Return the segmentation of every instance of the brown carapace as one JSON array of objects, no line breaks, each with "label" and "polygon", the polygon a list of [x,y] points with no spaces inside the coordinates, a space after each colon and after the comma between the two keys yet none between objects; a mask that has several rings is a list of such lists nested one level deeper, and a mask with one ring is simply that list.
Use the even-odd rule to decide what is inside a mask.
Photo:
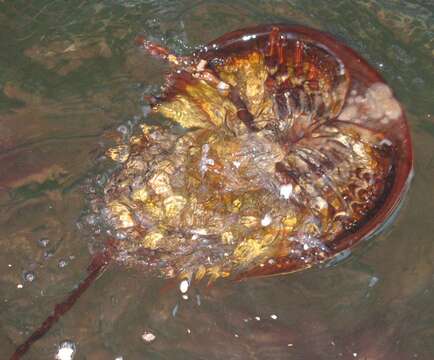
[{"label": "brown carapace", "polygon": [[94,255],[94,263],[86,280],[55,312],[11,358],[17,359],[65,313],[81,293],[112,260],[131,266],[140,266],[147,272],[170,278],[178,277],[190,282],[206,277],[211,281],[223,277],[238,279],[297,271],[325,261],[378,232],[397,209],[408,187],[412,171],[412,149],[409,131],[403,110],[380,75],[352,50],[326,33],[300,26],[266,25],[228,33],[189,56],[178,56],[140,36],[136,42],[151,54],[167,61],[171,67],[162,95],[150,99],[153,111],[173,121],[178,127],[141,125],[139,133],[107,151],[108,156],[119,163],[119,167],[104,186],[99,197],[92,199],[93,210],[109,228],[114,237],[104,251]]}]

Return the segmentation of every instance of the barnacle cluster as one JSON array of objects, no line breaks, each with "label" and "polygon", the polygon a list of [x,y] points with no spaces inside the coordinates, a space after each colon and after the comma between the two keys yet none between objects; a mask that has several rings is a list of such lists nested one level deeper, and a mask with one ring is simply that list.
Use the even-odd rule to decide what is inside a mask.
[{"label": "barnacle cluster", "polygon": [[171,54],[165,49],[143,39],[138,40],[149,52],[168,61],[172,66],[162,96],[152,99],[152,109],[186,129],[181,134],[163,126],[140,125],[140,132],[124,143],[108,150],[106,154],[121,165],[104,186],[100,209],[103,218],[116,235],[117,258],[125,264],[138,265],[167,277],[200,278],[238,277],[294,271],[325,260],[356,242],[352,236],[371,219],[384,202],[392,185],[396,168],[396,146],[381,126],[393,126],[393,122],[400,119],[402,111],[387,85],[380,81],[365,84],[354,79],[344,61],[325,45],[306,35],[272,26],[266,31],[237,34],[214,43],[190,57],[181,57]]}]

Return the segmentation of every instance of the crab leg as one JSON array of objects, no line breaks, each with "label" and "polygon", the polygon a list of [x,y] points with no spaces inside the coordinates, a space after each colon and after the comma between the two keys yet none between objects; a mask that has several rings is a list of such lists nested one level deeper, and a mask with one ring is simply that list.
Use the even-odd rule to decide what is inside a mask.
[{"label": "crab leg", "polygon": [[236,107],[238,117],[246,126],[250,131],[256,131],[260,130],[254,125],[254,116],[250,113],[240,95],[239,90],[221,80],[218,75],[208,68],[206,67],[208,62],[204,59],[197,60],[190,57],[182,57],[174,55],[167,49],[146,39],[145,37],[141,36],[136,38],[136,44],[142,47],[152,55],[167,61],[172,64],[191,74],[194,78],[205,81],[215,87],[220,92],[227,94]]},{"label": "crab leg", "polygon": [[175,65],[180,66],[185,65],[190,65],[191,61],[190,57],[184,57],[173,54],[167,49],[147,39],[143,36],[138,36],[135,40],[136,45],[143,47],[145,50],[153,56],[157,57]]}]

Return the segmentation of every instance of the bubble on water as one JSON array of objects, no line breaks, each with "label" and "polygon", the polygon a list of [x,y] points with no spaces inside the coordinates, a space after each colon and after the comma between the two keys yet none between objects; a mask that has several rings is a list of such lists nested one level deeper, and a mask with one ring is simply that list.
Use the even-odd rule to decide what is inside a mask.
[{"label": "bubble on water", "polygon": [[145,331],[142,335],[142,339],[146,342],[148,343],[153,342],[156,338],[156,337],[153,333],[149,331]]},{"label": "bubble on water", "polygon": [[75,224],[78,230],[82,230],[83,228],[83,223],[79,220],[75,222]]},{"label": "bubble on water", "polygon": [[87,216],[86,215],[85,221],[90,225],[95,225],[96,221],[96,216],[92,214]]},{"label": "bubble on water", "polygon": [[177,313],[179,306],[177,303],[172,310],[172,316],[175,317]]},{"label": "bubble on water", "polygon": [[142,108],[143,116],[146,117],[151,113],[151,107],[149,105],[146,105],[142,106]]},{"label": "bubble on water", "polygon": [[96,184],[101,187],[102,185],[103,187],[107,180],[107,177],[104,175],[98,175],[95,180]]},{"label": "bubble on water", "polygon": [[188,290],[189,286],[189,284],[188,280],[184,279],[185,280],[182,280],[179,286],[179,290],[180,288],[181,293],[185,294]]},{"label": "bubble on water", "polygon": [[373,287],[378,283],[379,279],[378,277],[374,276],[373,276],[369,279],[369,284],[367,285],[371,288]]},{"label": "bubble on water", "polygon": [[53,256],[53,252],[52,250],[49,250],[45,251],[43,255],[45,259],[47,259]]},{"label": "bubble on water", "polygon": [[68,262],[64,259],[60,259],[58,263],[58,267],[61,268],[63,268],[67,266],[68,264]]},{"label": "bubble on water", "polygon": [[275,320],[279,317],[275,314],[271,314],[270,317],[271,319]]},{"label": "bubble on water", "polygon": [[120,125],[117,129],[118,132],[126,136],[129,134],[129,130],[127,126],[123,125]]},{"label": "bubble on water", "polygon": [[56,354],[55,357],[56,360],[71,360],[73,359],[76,352],[76,346],[74,342],[69,340],[64,340],[66,341],[61,342],[59,346]]},{"label": "bubble on water", "polygon": [[119,240],[125,240],[127,237],[127,233],[123,231],[119,231],[115,233],[115,237]]},{"label": "bubble on water", "polygon": [[28,271],[24,272],[23,276],[24,280],[28,282],[32,282],[34,281],[36,277],[34,272],[32,271]]},{"label": "bubble on water", "polygon": [[49,239],[47,238],[42,238],[38,240],[38,245],[41,247],[45,248],[47,247],[49,243]]}]

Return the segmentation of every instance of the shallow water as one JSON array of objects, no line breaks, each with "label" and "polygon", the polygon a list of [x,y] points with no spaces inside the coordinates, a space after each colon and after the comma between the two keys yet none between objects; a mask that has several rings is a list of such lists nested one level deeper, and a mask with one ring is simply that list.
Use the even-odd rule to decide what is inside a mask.
[{"label": "shallow water", "polygon": [[[88,290],[69,313],[41,340],[32,347],[27,359],[54,359],[59,343],[69,339],[77,345],[76,359],[214,359],[434,359],[434,186],[434,70],[434,6],[427,1],[269,1],[122,1],[64,2],[48,1],[0,1],[0,230],[0,358],[5,358],[45,319],[54,305],[84,277],[90,259],[88,234],[77,225],[87,206],[84,188],[87,179],[108,169],[99,159],[121,130],[134,131],[134,125],[146,119],[147,109],[142,96],[158,89],[165,68],[138,50],[133,43],[134,37],[141,32],[181,53],[186,53],[228,31],[260,23],[281,22],[298,23],[328,31],[364,55],[385,77],[406,109],[412,131],[415,153],[415,178],[404,205],[396,220],[382,235],[356,248],[351,256],[331,267],[265,279],[255,279],[240,283],[220,281],[210,288],[202,285],[189,290],[189,300],[182,299],[177,284],[150,277],[137,270],[113,266]],[[141,338],[145,331],[154,334],[156,339],[148,343]]]}]

